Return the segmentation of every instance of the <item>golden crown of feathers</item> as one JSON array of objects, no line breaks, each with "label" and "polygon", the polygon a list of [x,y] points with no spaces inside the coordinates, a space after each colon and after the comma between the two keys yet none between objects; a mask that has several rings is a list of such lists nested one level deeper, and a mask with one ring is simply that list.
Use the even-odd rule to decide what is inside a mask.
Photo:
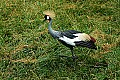
[{"label": "golden crown of feathers", "polygon": [[56,17],[55,16],[55,15],[54,11],[47,10],[43,12],[43,14],[48,15],[52,18]]}]

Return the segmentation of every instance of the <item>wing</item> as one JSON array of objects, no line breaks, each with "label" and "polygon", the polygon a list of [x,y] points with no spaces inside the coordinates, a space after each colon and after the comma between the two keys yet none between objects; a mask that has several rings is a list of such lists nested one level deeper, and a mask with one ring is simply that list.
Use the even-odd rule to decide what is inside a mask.
[{"label": "wing", "polygon": [[95,43],[96,40],[92,37],[85,33],[81,33],[83,34],[73,34],[77,36],[78,36],[79,41],[74,41],[74,42],[76,46],[80,46],[89,48],[93,49],[97,49],[94,43]]},{"label": "wing", "polygon": [[65,45],[75,46],[74,39],[78,36],[72,35],[74,34],[81,33],[81,32],[73,30],[67,30],[69,31],[61,32],[61,36],[57,39]]},{"label": "wing", "polygon": [[64,41],[64,45],[67,44],[67,45],[76,46],[81,46],[90,48],[95,49],[96,49],[96,46],[94,45],[95,39],[87,34],[83,33],[73,30],[68,30],[70,31],[63,32],[61,33],[61,37],[59,37],[59,42],[60,40],[63,44]]},{"label": "wing", "polygon": [[60,40],[61,39],[66,39],[73,42],[76,41],[88,41],[92,40],[94,42],[96,40],[93,40],[94,38],[85,33],[82,33],[78,31],[72,30],[67,30],[69,31],[61,32]]},{"label": "wing", "polygon": [[74,34],[81,33],[81,32],[73,30],[69,30],[61,33],[61,37],[66,36],[68,38],[73,39],[78,36],[72,35]]},{"label": "wing", "polygon": [[74,42],[76,46],[80,46],[89,48],[97,50],[97,48],[94,43],[93,41],[76,41]]}]

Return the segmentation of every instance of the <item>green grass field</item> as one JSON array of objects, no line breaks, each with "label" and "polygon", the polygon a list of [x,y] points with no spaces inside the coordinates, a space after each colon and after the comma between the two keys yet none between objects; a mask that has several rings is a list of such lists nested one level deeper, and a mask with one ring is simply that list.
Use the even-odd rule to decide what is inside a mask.
[{"label": "green grass field", "polygon": [[[0,0],[0,80],[48,80],[46,79],[54,80],[52,79],[59,80],[120,80],[120,7],[119,0]],[[79,58],[75,62],[70,58],[62,58],[58,56],[61,55],[71,56],[71,53],[69,49],[51,37],[47,30],[48,24],[47,22],[43,23],[44,16],[43,11],[50,10],[55,11],[56,15],[53,22],[53,29],[62,31],[69,30],[77,30],[91,35],[97,40],[96,45],[99,50],[90,50],[92,49],[78,47],[74,48],[74,52]]]}]

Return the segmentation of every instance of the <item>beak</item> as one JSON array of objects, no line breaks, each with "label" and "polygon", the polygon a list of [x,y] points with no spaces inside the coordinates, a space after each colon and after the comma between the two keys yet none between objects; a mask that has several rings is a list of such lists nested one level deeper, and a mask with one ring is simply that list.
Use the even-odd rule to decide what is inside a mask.
[{"label": "beak", "polygon": [[43,22],[47,21],[45,20],[44,18]]}]

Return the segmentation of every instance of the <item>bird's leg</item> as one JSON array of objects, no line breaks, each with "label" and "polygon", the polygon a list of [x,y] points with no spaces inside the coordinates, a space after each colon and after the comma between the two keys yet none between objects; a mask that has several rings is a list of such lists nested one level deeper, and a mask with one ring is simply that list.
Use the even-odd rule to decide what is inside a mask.
[{"label": "bird's leg", "polygon": [[79,58],[74,54],[73,49],[73,47],[69,49],[71,49],[71,50],[73,61],[75,61],[75,59]]},{"label": "bird's leg", "polygon": [[71,50],[73,62],[71,66],[71,68],[72,66],[75,71],[76,69],[76,60],[78,57],[74,54],[73,49],[73,47],[69,49],[71,49]]}]

